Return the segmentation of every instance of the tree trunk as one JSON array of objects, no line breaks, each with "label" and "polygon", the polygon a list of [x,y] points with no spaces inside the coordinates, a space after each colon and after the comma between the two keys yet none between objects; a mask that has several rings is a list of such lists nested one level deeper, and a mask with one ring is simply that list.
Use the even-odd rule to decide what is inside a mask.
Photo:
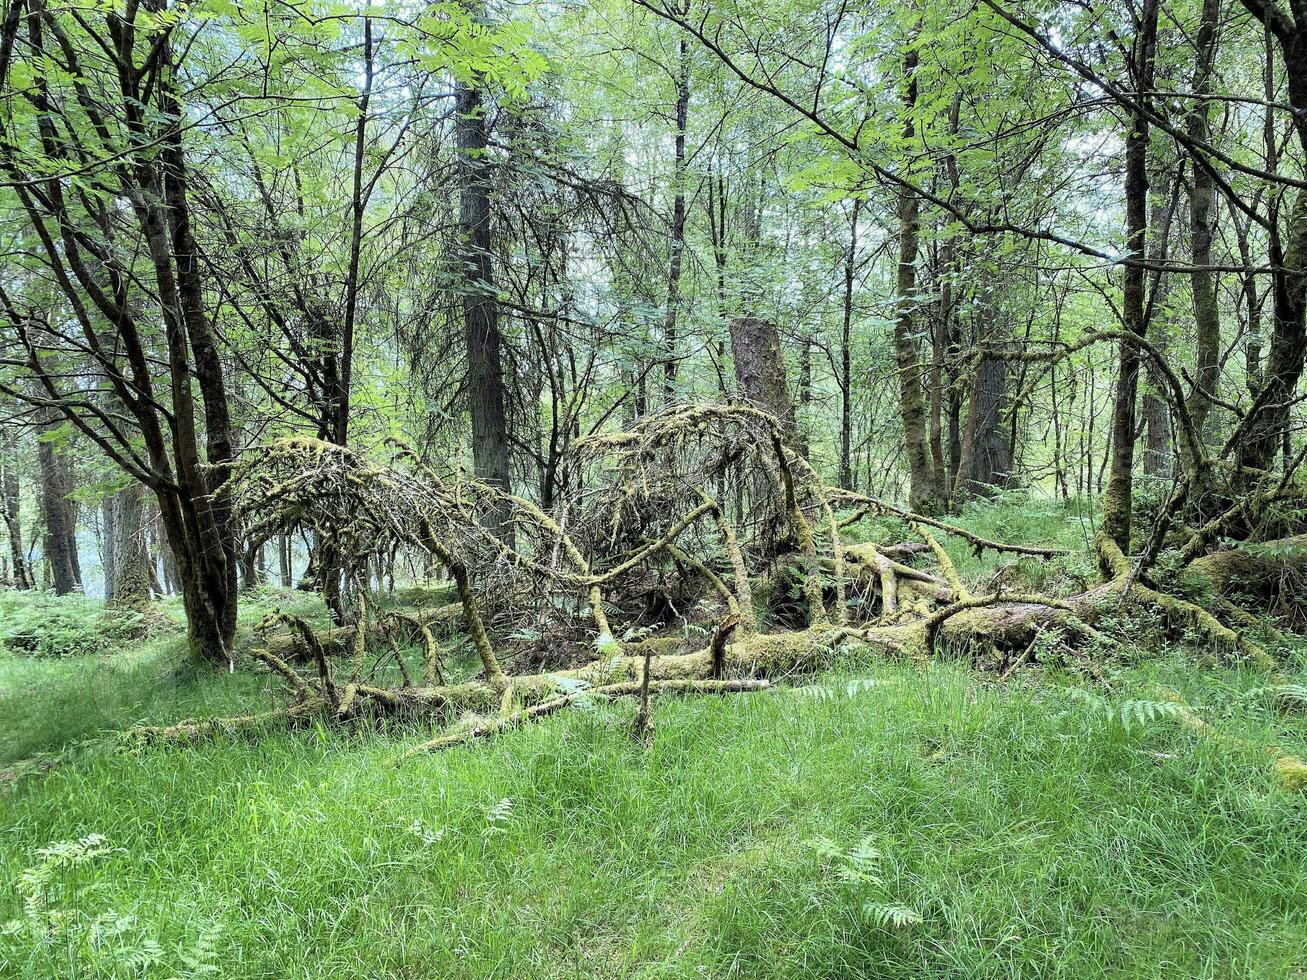
[{"label": "tree trunk", "polygon": [[798,402],[796,414],[796,427],[797,431],[796,446],[801,456],[805,459],[810,457],[809,420],[813,394],[812,355],[814,336],[805,332],[800,341],[799,360],[799,383]]},{"label": "tree trunk", "polygon": [[[366,141],[369,109],[374,77],[372,19],[364,15],[364,67],[362,88],[357,101],[350,207],[351,214],[350,241],[344,314],[342,328],[338,389],[334,398],[333,441],[342,447],[347,444],[350,415],[351,384],[360,281],[360,258],[364,233],[363,228],[364,212],[369,194],[363,180],[363,166],[367,151]],[[250,583],[250,577],[246,577],[246,588]]]},{"label": "tree trunk", "polygon": [[[1307,354],[1307,190],[1299,190],[1282,230],[1274,227],[1269,249],[1272,268],[1273,322],[1271,339],[1254,404],[1245,423],[1246,436],[1239,446],[1239,460],[1242,465],[1265,469],[1272,465],[1276,452],[1286,443],[1290,421],[1290,406]],[[1266,35],[1268,99],[1274,98],[1270,60],[1273,49],[1270,38],[1277,39],[1282,53],[1289,101],[1294,111],[1294,125],[1302,151],[1307,155],[1307,22],[1300,2],[1291,4],[1292,15],[1270,0],[1242,0],[1244,6],[1263,23]],[[1274,153],[1274,134],[1268,120],[1268,152]]]},{"label": "tree trunk", "polygon": [[794,405],[789,388],[776,325],[770,320],[752,316],[736,317],[731,324],[731,336],[736,378],[743,396],[758,407],[773,415],[783,423],[788,443],[794,446],[797,435]]},{"label": "tree trunk", "polygon": [[6,527],[9,549],[13,587],[22,590],[32,589],[35,585],[28,566],[22,540],[21,515],[21,490],[16,457],[16,441],[9,433],[0,431],[0,507]]},{"label": "tree trunk", "polygon": [[1307,345],[1307,191],[1300,191],[1286,226],[1285,245],[1282,250],[1272,243],[1271,260],[1278,270],[1272,274],[1274,307],[1272,335],[1254,407],[1255,418],[1248,425],[1248,437],[1240,444],[1240,462],[1246,466],[1269,469],[1290,430],[1290,404],[1303,371]]},{"label": "tree trunk", "polygon": [[988,496],[1009,486],[1012,464],[1009,440],[1003,426],[1003,416],[1007,400],[1008,363],[1001,359],[985,359],[978,365],[969,401],[966,426],[962,444],[963,457],[959,473],[959,487],[968,494]]},{"label": "tree trunk", "polygon": [[678,367],[678,321],[680,301],[680,292],[685,246],[686,211],[685,177],[686,169],[686,139],[690,93],[690,51],[688,39],[682,33],[679,42],[673,177],[674,194],[670,241],[664,328],[664,343],[666,350],[664,365],[664,400],[670,402],[675,396]]},{"label": "tree trunk", "polygon": [[[919,205],[915,192],[905,187],[898,191],[899,253],[896,287],[897,314],[893,333],[898,373],[900,412],[904,432],[909,469],[909,496],[911,508],[926,513],[936,509],[939,496],[932,471],[918,342],[916,331],[917,304],[916,269],[920,228]],[[904,63],[905,86],[904,139],[910,145],[915,132],[914,114],[917,96],[916,72],[918,57],[915,50],[909,50]]]},{"label": "tree trunk", "polygon": [[[944,437],[944,408],[946,399],[945,360],[948,343],[947,330],[947,305],[949,300],[946,273],[939,271],[940,301],[933,306],[935,311],[930,323],[931,357],[928,380],[929,396],[929,441],[933,479],[938,491],[937,503],[941,510],[947,510],[949,503],[949,488],[944,486],[944,476],[948,471],[948,461],[945,454]],[[941,258],[937,263],[941,271],[947,262]]]},{"label": "tree trunk", "polygon": [[[1144,472],[1147,476],[1162,479],[1170,477],[1172,460],[1170,404],[1162,393],[1165,381],[1156,363],[1150,357],[1146,363],[1148,383],[1143,396],[1142,410],[1145,432]],[[1157,192],[1152,195],[1153,203],[1150,219],[1152,234],[1150,257],[1157,264],[1165,263],[1169,256],[1169,239],[1176,198],[1171,196],[1171,182],[1164,178]],[[1152,345],[1165,358],[1169,349],[1169,315],[1166,310],[1166,299],[1171,284],[1169,274],[1155,269],[1151,272],[1152,290],[1146,306],[1150,329],[1155,335]],[[1169,208],[1164,199],[1172,201]],[[1159,329],[1152,329],[1155,322]]]},{"label": "tree trunk", "polygon": [[239,568],[240,588],[242,592],[247,592],[261,584],[261,578],[259,573],[258,558],[259,548],[247,546],[240,556]]},{"label": "tree trunk", "polygon": [[[488,156],[488,121],[481,88],[462,81],[456,87],[455,131],[458,152],[459,218],[460,231],[459,264],[467,278],[462,295],[464,333],[467,361],[467,398],[471,418],[474,471],[478,479],[506,491],[510,488],[509,450],[499,324],[492,265],[491,204],[492,168]],[[501,530],[507,519],[507,507],[502,507],[488,517],[493,530]]]},{"label": "tree trunk", "polygon": [[291,543],[289,535],[281,533],[277,535],[278,549],[278,567],[281,587],[287,589],[292,587],[292,564]]},{"label": "tree trunk", "polygon": [[[1110,469],[1102,507],[1103,530],[1125,554],[1130,550],[1133,474],[1140,356],[1137,345],[1121,341],[1118,351],[1118,368],[1112,420],[1112,451]],[[1125,146],[1126,243],[1129,257],[1135,262],[1124,268],[1123,311],[1125,329],[1142,338],[1147,330],[1144,260],[1147,254],[1149,121],[1142,111],[1130,115]],[[1146,0],[1131,68],[1139,92],[1151,92],[1158,17],[1158,0]],[[1146,109],[1149,99],[1141,94],[1140,101]]]},{"label": "tree trunk", "polygon": [[181,591],[181,580],[177,561],[166,534],[161,535],[160,562],[162,569],[165,589],[169,595],[178,595]]},{"label": "tree trunk", "polygon": [[[1190,226],[1194,269],[1190,276],[1195,327],[1195,365],[1194,388],[1188,399],[1188,410],[1198,436],[1206,444],[1212,443],[1211,402],[1202,393],[1217,394],[1221,346],[1219,312],[1214,275],[1203,267],[1210,265],[1215,226],[1214,219],[1214,182],[1206,164],[1194,157],[1192,181],[1190,185]],[[1206,143],[1209,137],[1210,102],[1204,97],[1210,93],[1216,42],[1216,33],[1221,11],[1221,0],[1203,0],[1200,23],[1196,41],[1194,76],[1192,85],[1195,98],[1188,119],[1188,135],[1196,142]],[[1191,460],[1187,469],[1193,472],[1194,464]]]},{"label": "tree trunk", "polygon": [[[49,567],[53,588],[56,594],[63,595],[82,590],[82,585],[76,537],[76,510],[73,502],[67,498],[74,485],[71,463],[48,439],[40,438],[38,442],[38,455],[41,477],[41,507],[44,523],[43,551]],[[57,417],[47,411],[40,426],[42,434],[48,434],[57,427]]]},{"label": "tree trunk", "polygon": [[106,603],[112,602],[115,575],[116,559],[115,550],[117,543],[115,498],[111,495],[105,497],[101,503],[101,531],[99,538],[101,557],[101,566],[104,588],[104,599]]},{"label": "tree trunk", "polygon": [[[160,61],[166,66],[158,92],[158,110],[169,122],[160,139],[158,172],[143,171],[144,186],[133,191],[132,200],[155,274],[157,296],[166,340],[172,413],[170,433],[176,490],[161,481],[155,488],[164,532],[176,557],[191,650],[199,659],[211,663],[231,663],[237,611],[236,539],[227,484],[234,455],[233,432],[225,386],[225,375],[214,332],[206,310],[202,278],[190,220],[188,169],[182,141],[182,109],[174,85],[173,57],[169,42],[160,44]],[[159,474],[168,474],[171,468],[162,443],[149,445],[152,465]],[[195,388],[199,393],[203,408],[205,449],[202,457],[196,422]]]},{"label": "tree trunk", "polygon": [[839,381],[841,402],[840,431],[839,479],[841,488],[853,490],[853,478],[851,452],[852,430],[852,386],[851,363],[853,301],[858,241],[858,228],[861,206],[861,198],[854,198],[850,223],[849,247],[845,257],[840,356],[840,377]]},{"label": "tree trunk", "polygon": [[112,607],[139,609],[148,604],[151,598],[152,565],[148,543],[148,522],[143,489],[139,484],[132,483],[107,500],[107,509],[112,515],[112,520],[106,528],[106,552],[111,556],[112,570],[106,568],[106,599]]}]

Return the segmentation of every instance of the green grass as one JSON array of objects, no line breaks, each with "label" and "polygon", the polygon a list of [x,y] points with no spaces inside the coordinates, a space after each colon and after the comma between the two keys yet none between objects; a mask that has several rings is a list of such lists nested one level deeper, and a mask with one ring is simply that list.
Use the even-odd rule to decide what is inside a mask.
[{"label": "green grass", "polygon": [[[627,737],[633,704],[581,707],[491,741],[394,767],[395,757],[424,733],[314,730],[138,752],[86,739],[136,722],[258,707],[271,697],[266,678],[181,672],[175,640],[96,661],[24,661],[0,656],[0,732],[8,761],[42,752],[54,767],[7,780],[0,798],[0,919],[25,923],[0,932],[0,976],[29,977],[1013,977],[1297,977],[1307,967],[1307,796],[1276,784],[1264,745],[1307,755],[1307,718],[1274,702],[1259,674],[1193,667],[1193,656],[1146,642],[1125,648],[1103,686],[1033,669],[1004,684],[958,663],[919,668],[852,656],[814,684],[726,698],[659,701],[651,751]],[[1159,703],[1178,695],[1221,733],[1214,740],[1163,714],[1141,722],[1129,702]],[[40,847],[102,834],[107,854],[41,858]]]},{"label": "green grass", "polygon": [[[824,679],[818,691],[783,689],[742,697],[661,703],[655,747],[647,753],[625,735],[630,706],[576,711],[494,741],[394,768],[396,749],[408,740],[317,731],[132,754],[101,749],[22,781],[3,798],[0,879],[14,882],[42,845],[98,833],[116,850],[57,877],[50,904],[94,916],[131,916],[120,935],[91,942],[89,928],[0,938],[0,974],[19,976],[134,976],[131,963],[158,944],[159,961],[134,975],[187,975],[182,956],[216,941],[223,977],[728,976],[1289,976],[1302,967],[1307,928],[1307,798],[1278,789],[1259,750],[1212,742],[1165,719],[1130,727],[1053,685],[996,687],[963,667],[865,666]],[[1154,664],[1147,677],[1182,687],[1233,735],[1302,747],[1304,727],[1239,694],[1261,681],[1233,673],[1195,679],[1187,668]],[[822,857],[821,836],[848,850],[865,840],[881,852],[876,883],[840,880],[848,861]],[[867,906],[904,905],[922,920],[896,928],[877,924]],[[18,888],[8,890],[0,920],[21,915]]]}]

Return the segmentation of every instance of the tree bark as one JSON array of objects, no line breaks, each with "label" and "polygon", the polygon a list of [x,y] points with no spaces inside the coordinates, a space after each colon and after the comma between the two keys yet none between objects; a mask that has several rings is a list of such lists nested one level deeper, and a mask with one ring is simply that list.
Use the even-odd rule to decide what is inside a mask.
[{"label": "tree bark", "polygon": [[292,587],[292,567],[291,542],[289,536],[283,532],[277,535],[278,549],[278,568],[281,587],[287,589]]},{"label": "tree bark", "polygon": [[[460,240],[458,254],[460,265],[467,279],[462,294],[464,336],[467,360],[467,398],[471,418],[474,471],[478,479],[504,490],[510,489],[509,448],[501,351],[502,345],[492,264],[491,202],[492,168],[487,156],[489,125],[481,87],[461,81],[456,87],[456,141],[458,153],[459,214]],[[488,517],[493,530],[501,530],[507,519],[507,506],[502,506]]]},{"label": "tree bark", "polygon": [[[899,190],[897,212],[899,227],[899,253],[896,284],[897,313],[893,333],[898,373],[900,413],[904,432],[909,469],[909,498],[912,509],[924,512],[935,511],[939,497],[931,462],[916,323],[918,302],[916,279],[920,227],[919,204],[916,193],[905,187]],[[915,130],[914,116],[917,97],[916,71],[919,55],[910,48],[904,60],[904,142],[911,143]]]},{"label": "tree bark", "polygon": [[[1201,267],[1210,265],[1215,226],[1214,181],[1204,162],[1195,160],[1190,188],[1190,227],[1194,270],[1190,276],[1195,327],[1195,363],[1194,390],[1188,398],[1188,410],[1199,438],[1207,445],[1212,442],[1211,403],[1202,393],[1216,394],[1221,348],[1219,310],[1213,273]],[[1203,0],[1195,48],[1195,66],[1192,86],[1195,97],[1188,119],[1188,135],[1196,142],[1206,143],[1209,137],[1210,102],[1205,98],[1211,91],[1211,76],[1215,57],[1216,33],[1221,11],[1221,0]],[[1196,466],[1193,460],[1186,467],[1192,472]]]},{"label": "tree bark", "polygon": [[107,502],[107,510],[112,513],[112,520],[106,528],[106,550],[109,555],[112,568],[106,568],[106,599],[109,605],[116,608],[141,609],[150,602],[153,571],[148,542],[148,521],[143,488],[134,482],[113,495]]},{"label": "tree bark", "polygon": [[963,440],[963,460],[959,471],[961,488],[968,494],[986,496],[1009,486],[1012,464],[1009,440],[1003,426],[1003,416],[1007,400],[1008,363],[1004,360],[996,358],[984,360],[978,365],[969,401],[965,434]]},{"label": "tree bark", "polygon": [[[1288,442],[1290,406],[1307,354],[1307,191],[1299,190],[1282,229],[1273,227],[1269,249],[1272,271],[1273,321],[1272,334],[1254,404],[1245,423],[1246,436],[1239,446],[1239,460],[1242,465],[1265,469],[1272,465],[1276,452]],[[1269,0],[1242,0],[1244,7],[1262,22],[1266,33],[1267,77],[1271,77],[1272,36],[1278,41],[1283,58],[1289,101],[1294,111],[1294,126],[1303,153],[1307,156],[1307,11],[1301,2],[1293,2],[1288,13]],[[1269,132],[1271,153],[1274,147],[1274,134]]]},{"label": "tree bark", "polygon": [[852,205],[849,241],[844,267],[844,285],[842,311],[840,357],[840,377],[839,381],[841,405],[840,428],[839,482],[843,489],[854,489],[851,452],[852,432],[852,386],[851,363],[853,301],[858,242],[858,228],[861,206],[861,198],[855,198]]},{"label": "tree bark", "polygon": [[[1125,554],[1130,547],[1134,456],[1140,359],[1139,348],[1133,343],[1121,342],[1118,351],[1118,368],[1112,420],[1112,455],[1102,510],[1103,529]],[[1131,112],[1125,143],[1126,248],[1134,263],[1124,267],[1123,312],[1125,329],[1141,337],[1146,333],[1145,271],[1141,264],[1147,255],[1149,121],[1144,111]],[[1137,91],[1145,93],[1152,89],[1159,0],[1145,0],[1131,68]],[[1139,103],[1146,110],[1150,100],[1142,94]]]},{"label": "tree bark", "polygon": [[666,350],[664,365],[664,400],[670,402],[675,397],[678,368],[678,322],[680,302],[680,288],[685,247],[686,209],[685,181],[686,173],[686,141],[690,92],[690,51],[688,38],[682,33],[679,40],[678,56],[677,95],[675,108],[676,128],[674,145],[673,180],[674,191],[664,325],[664,343]]},{"label": "tree bark", "polygon": [[[83,590],[76,537],[76,507],[68,497],[75,484],[69,460],[47,438],[38,438],[38,455],[41,477],[41,509],[44,522],[43,552],[48,565],[54,590],[57,596]],[[40,427],[42,435],[47,435],[57,427],[58,419],[53,413],[46,412]]]},{"label": "tree bark", "polygon": [[790,392],[777,329],[774,322],[761,317],[743,316],[734,319],[731,324],[731,336],[736,378],[743,396],[758,407],[774,416],[782,422],[786,435],[786,441],[793,445],[796,439],[797,431],[794,403]]},{"label": "tree bark", "polygon": [[[188,169],[181,138],[183,116],[180,100],[173,87],[176,79],[170,42],[162,45],[162,62],[167,66],[159,90],[160,109],[169,122],[161,146],[161,176],[171,254],[152,247],[173,368],[173,396],[177,426],[173,450],[185,490],[180,501],[168,494],[167,509],[161,499],[165,529],[174,524],[169,536],[188,540],[178,556],[191,643],[204,659],[231,662],[237,612],[236,538],[228,482],[235,453],[224,371],[214,331],[205,307],[202,278],[190,220]],[[189,381],[193,375],[203,406],[207,460],[201,462]],[[179,502],[181,513],[174,516],[165,512]],[[194,363],[193,373],[187,359],[187,340]]]},{"label": "tree bark", "polygon": [[13,587],[20,590],[29,590],[36,586],[28,566],[22,540],[21,513],[21,485],[17,466],[16,449],[16,439],[7,431],[0,429],[0,511],[3,515],[7,533]]},{"label": "tree bark", "polygon": [[[1170,476],[1172,467],[1171,422],[1171,406],[1163,394],[1164,378],[1157,364],[1149,357],[1146,363],[1148,383],[1144,393],[1142,406],[1145,434],[1144,472],[1147,476],[1164,479]],[[1164,176],[1153,198],[1150,219],[1151,237],[1150,258],[1160,265],[1168,260],[1171,225],[1178,196],[1172,196],[1172,182]],[[1169,314],[1166,309],[1166,302],[1171,283],[1169,274],[1155,269],[1151,275],[1152,289],[1146,307],[1150,330],[1155,334],[1153,346],[1165,359],[1170,349]],[[1191,460],[1188,471],[1192,472],[1197,468]],[[1216,341],[1219,346],[1219,327]],[[1152,329],[1155,322],[1159,329]],[[1180,442],[1187,446],[1187,439]]]},{"label": "tree bark", "polygon": [[360,280],[360,261],[363,237],[363,218],[369,192],[364,186],[363,167],[367,149],[366,140],[369,108],[374,78],[372,19],[364,15],[364,68],[362,88],[357,102],[350,209],[351,213],[349,257],[346,284],[346,298],[342,329],[338,390],[335,397],[333,442],[342,446],[347,444],[350,415],[350,398]]}]

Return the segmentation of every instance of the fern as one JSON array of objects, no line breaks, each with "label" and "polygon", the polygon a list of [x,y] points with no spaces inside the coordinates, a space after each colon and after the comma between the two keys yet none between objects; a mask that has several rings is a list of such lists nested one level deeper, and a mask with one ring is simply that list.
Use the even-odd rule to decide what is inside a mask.
[{"label": "fern", "polygon": [[1137,725],[1142,727],[1163,719],[1169,720],[1183,717],[1190,709],[1184,703],[1168,701],[1126,700],[1119,703],[1116,720],[1127,730]]},{"label": "fern", "polygon": [[35,850],[36,863],[20,872],[15,883],[22,901],[22,917],[0,924],[0,935],[18,943],[27,942],[33,951],[48,951],[52,940],[58,938],[66,944],[72,975],[103,976],[138,976],[163,976],[175,980],[195,980],[221,976],[218,923],[209,922],[189,948],[179,944],[175,954],[183,968],[179,975],[163,968],[168,956],[158,938],[146,931],[137,916],[110,909],[92,915],[89,907],[99,888],[81,884],[75,872],[83,866],[123,850],[109,846],[100,834],[90,834],[76,840],[56,842]]},{"label": "fern", "polygon": [[615,656],[621,652],[621,645],[610,632],[605,631],[594,639],[594,647],[598,656],[603,657],[611,657]]},{"label": "fern", "polygon": [[873,839],[870,835],[865,837],[851,850],[846,855],[849,867],[856,869],[859,874],[866,876],[870,879],[875,878],[875,872],[879,867],[883,855],[872,843]]},{"label": "fern", "polygon": [[801,695],[814,698],[821,701],[829,701],[841,697],[853,698],[866,691],[879,687],[892,686],[895,681],[879,678],[853,678],[844,684],[842,688],[819,685],[795,688]]},{"label": "fern", "polygon": [[591,687],[590,682],[583,678],[571,677],[560,675],[551,675],[550,679],[553,684],[565,694],[577,694]]},{"label": "fern", "polygon": [[1286,713],[1307,711],[1307,686],[1296,684],[1279,684],[1253,689],[1245,693],[1245,697],[1251,699],[1265,699],[1275,708]]},{"label": "fern", "polygon": [[429,828],[419,819],[414,819],[410,826],[409,830],[427,846],[432,846],[442,841],[446,834],[446,828]]},{"label": "fern", "polygon": [[837,891],[851,898],[860,899],[861,916],[878,928],[902,928],[923,922],[923,915],[908,906],[892,901],[881,872],[885,854],[875,845],[875,835],[866,835],[851,847],[845,847],[824,836],[814,838],[810,843],[825,868],[828,882],[833,882]]},{"label": "fern", "polygon": [[192,949],[188,952],[184,949],[179,949],[179,955],[186,970],[185,975],[188,980],[197,980],[197,978],[220,976],[218,941],[222,928],[220,924],[211,922],[199,934]]},{"label": "fern", "polygon": [[115,958],[119,959],[124,965],[128,966],[133,974],[141,974],[148,975],[149,969],[161,961],[163,957],[163,949],[156,939],[147,936],[139,939],[137,945],[133,948],[126,949],[117,954]]},{"label": "fern", "polygon": [[828,861],[836,860],[842,856],[844,851],[836,842],[825,836],[819,836],[809,841],[811,845],[821,859]]},{"label": "fern", "polygon": [[1193,711],[1189,706],[1179,701],[1160,701],[1140,699],[1111,700],[1080,688],[1069,688],[1067,692],[1090,707],[1090,714],[1105,723],[1118,725],[1127,730],[1150,725],[1161,720],[1182,719]]},{"label": "fern", "polygon": [[56,842],[36,850],[37,863],[20,872],[17,883],[22,899],[25,921],[18,927],[55,929],[69,916],[54,907],[57,895],[63,888],[68,871],[113,853],[118,850],[107,845],[105,837],[98,834],[89,834],[77,840]]},{"label": "fern", "polygon": [[486,813],[487,829],[487,834],[501,833],[505,831],[513,816],[513,801],[509,798],[504,798],[490,808]]},{"label": "fern", "polygon": [[901,905],[866,902],[863,906],[863,914],[870,920],[872,924],[880,928],[900,929],[910,925],[920,924],[923,920],[923,916],[911,908]]}]

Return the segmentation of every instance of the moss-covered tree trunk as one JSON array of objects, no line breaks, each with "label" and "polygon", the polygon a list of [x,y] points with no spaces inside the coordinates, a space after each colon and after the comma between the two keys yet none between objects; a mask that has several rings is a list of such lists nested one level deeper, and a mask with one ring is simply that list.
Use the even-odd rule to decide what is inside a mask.
[{"label": "moss-covered tree trunk", "polygon": [[[1123,340],[1118,346],[1118,368],[1112,420],[1112,454],[1102,510],[1103,529],[1123,552],[1130,551],[1131,519],[1140,353],[1138,345]],[[1129,261],[1124,270],[1123,313],[1125,330],[1143,338],[1147,327],[1144,260],[1147,254],[1148,208],[1148,181],[1147,166],[1149,135],[1146,97],[1140,96],[1142,110],[1129,114],[1125,145],[1126,244]],[[1148,92],[1152,88],[1159,0],[1146,0],[1131,60],[1132,75],[1140,92]]]},{"label": "moss-covered tree trunk", "polygon": [[[898,378],[899,404],[909,469],[909,497],[913,510],[935,511],[940,497],[931,458],[918,333],[917,263],[919,258],[920,210],[917,194],[907,187],[901,187],[898,194],[897,216],[899,235],[899,254],[896,279],[896,315],[893,333]],[[915,117],[918,88],[916,76],[918,57],[916,50],[909,48],[904,60],[904,80],[903,133],[905,145],[910,145],[916,131]]]}]

